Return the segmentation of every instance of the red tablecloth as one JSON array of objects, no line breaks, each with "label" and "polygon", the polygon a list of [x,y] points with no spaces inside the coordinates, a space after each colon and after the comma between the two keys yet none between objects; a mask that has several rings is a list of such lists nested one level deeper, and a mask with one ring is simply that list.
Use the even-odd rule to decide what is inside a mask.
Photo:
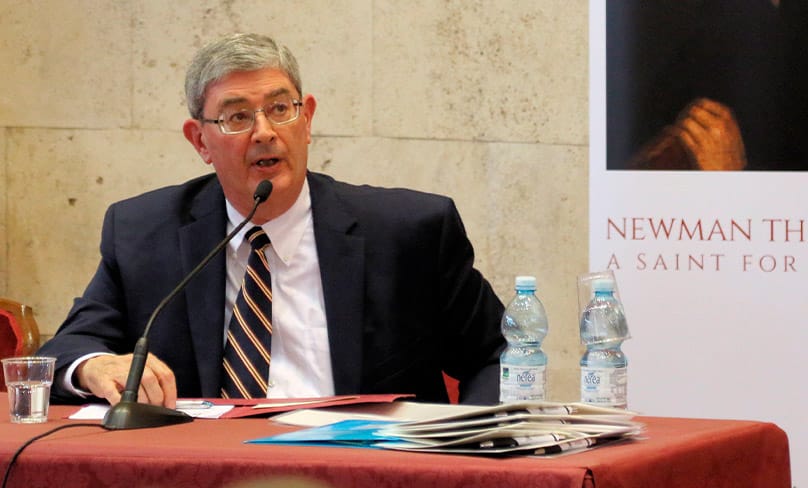
[{"label": "red tablecloth", "polygon": [[[505,459],[345,448],[288,447],[242,443],[248,440],[294,429],[259,418],[218,420],[197,420],[191,423],[153,429],[106,431],[98,427],[80,427],[63,430],[34,443],[24,451],[11,471],[9,487],[137,486],[160,487],[219,487],[248,479],[267,479],[283,475],[296,475],[327,482],[331,487],[440,487],[489,488],[498,486],[531,487],[655,487],[660,486],[715,487],[791,487],[787,435],[774,424],[746,421],[638,417],[648,428],[643,440],[596,448],[590,451],[552,458],[521,457]],[[62,418],[77,407],[52,406],[49,423],[34,425],[11,424],[5,414],[0,419],[0,469],[5,470],[13,452],[29,438],[62,424],[77,423]],[[0,394],[0,405],[6,405],[5,394]]]}]

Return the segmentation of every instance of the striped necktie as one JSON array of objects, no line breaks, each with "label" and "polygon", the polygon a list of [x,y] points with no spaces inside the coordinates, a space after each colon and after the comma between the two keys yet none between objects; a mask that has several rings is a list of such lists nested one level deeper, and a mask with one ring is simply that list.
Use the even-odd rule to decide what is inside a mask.
[{"label": "striped necktie", "polygon": [[267,385],[270,360],[272,324],[272,297],[270,269],[264,251],[270,244],[269,238],[261,228],[256,226],[246,233],[245,238],[250,242],[251,250],[244,278],[233,309],[233,313],[228,330],[223,363],[225,374],[221,393],[224,398],[261,398],[267,396]]}]

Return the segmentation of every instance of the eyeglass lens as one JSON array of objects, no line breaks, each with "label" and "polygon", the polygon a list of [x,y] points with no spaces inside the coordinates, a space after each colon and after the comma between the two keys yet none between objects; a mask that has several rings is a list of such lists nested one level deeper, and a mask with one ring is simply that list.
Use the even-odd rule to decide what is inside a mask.
[{"label": "eyeglass lens", "polygon": [[256,111],[246,105],[236,105],[228,107],[223,111],[219,118],[221,127],[227,132],[243,132],[249,130],[253,127],[256,115],[256,112],[263,112],[264,114],[271,123],[278,125],[289,123],[296,119],[299,114],[299,102],[291,98],[283,97],[285,98],[276,99],[266,105],[261,109]]}]

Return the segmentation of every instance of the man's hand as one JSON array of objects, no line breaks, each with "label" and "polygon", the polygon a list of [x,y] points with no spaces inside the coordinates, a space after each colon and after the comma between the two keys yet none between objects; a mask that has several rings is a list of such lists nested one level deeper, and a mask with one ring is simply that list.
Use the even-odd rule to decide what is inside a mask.
[{"label": "man's hand", "polygon": [[[96,396],[108,400],[111,405],[117,404],[121,399],[121,393],[124,389],[133,354],[116,356],[112,355],[105,355],[93,357],[81,363],[76,369],[76,375],[80,387],[89,391]],[[147,403],[175,409],[177,396],[175,377],[171,369],[155,356],[149,353],[146,362],[138,394],[138,402]]]},{"label": "man's hand", "polygon": [[700,169],[705,170],[742,170],[746,165],[745,150],[740,129],[730,109],[723,104],[704,98],[696,100],[683,109],[678,118],[675,125],[675,130],[686,151]]}]

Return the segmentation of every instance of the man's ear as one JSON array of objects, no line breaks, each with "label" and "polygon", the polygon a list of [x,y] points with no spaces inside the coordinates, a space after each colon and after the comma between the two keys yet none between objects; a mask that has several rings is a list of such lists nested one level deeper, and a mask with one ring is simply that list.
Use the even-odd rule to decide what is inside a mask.
[{"label": "man's ear", "polygon": [[313,96],[309,94],[304,96],[303,101],[303,105],[301,108],[301,114],[305,119],[307,135],[307,143],[311,143],[311,127],[312,121],[317,104],[316,100]]},{"label": "man's ear", "polygon": [[209,152],[206,146],[202,132],[202,126],[201,122],[195,119],[187,119],[183,125],[183,133],[185,137],[193,146],[206,164],[211,164],[212,160]]}]

